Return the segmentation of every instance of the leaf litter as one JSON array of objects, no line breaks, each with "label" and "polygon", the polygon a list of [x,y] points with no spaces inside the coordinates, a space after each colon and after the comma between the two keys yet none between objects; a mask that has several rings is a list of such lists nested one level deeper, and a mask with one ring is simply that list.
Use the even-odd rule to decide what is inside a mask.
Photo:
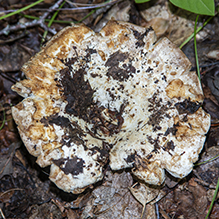
[{"label": "leaf litter", "polygon": [[[130,173],[121,171],[113,173],[109,170],[106,175],[108,176],[99,183],[95,184],[93,188],[89,189],[80,195],[72,195],[62,192],[49,182],[47,174],[47,169],[42,170],[38,166],[34,165],[35,160],[27,152],[23,146],[18,147],[19,139],[14,127],[10,125],[10,110],[7,111],[6,123],[0,132],[1,154],[1,161],[7,162],[7,158],[10,158],[10,171],[1,176],[1,189],[0,206],[6,218],[16,217],[25,218],[80,218],[92,215],[97,218],[103,218],[113,210],[115,215],[130,214],[134,218],[138,218],[142,217],[143,207],[142,203],[146,203],[143,196],[140,203],[133,194],[129,191],[137,181]],[[207,213],[217,181],[218,175],[218,158],[208,163],[195,167],[195,171],[181,181],[168,177],[169,184],[158,189],[166,195],[158,201],[158,211],[160,218],[204,218]],[[218,39],[214,38],[217,34],[217,29],[213,27],[218,24],[216,19],[211,24],[207,25],[208,31],[204,38],[200,38],[198,44],[201,54],[199,57],[201,61],[200,65],[203,73],[203,84],[204,91],[210,102],[206,101],[204,107],[212,116],[213,123],[217,125],[219,117],[216,110],[219,105],[216,94],[217,84],[217,79],[210,70],[212,65],[218,65],[215,58],[209,58],[205,55],[211,51],[211,47],[206,48],[205,44],[218,44]],[[215,156],[218,152],[219,139],[218,138],[218,126],[212,126],[208,134],[202,156],[198,163],[209,159]],[[0,102],[5,107],[11,104],[15,105],[19,101],[18,96],[14,96],[9,93],[10,87],[4,78],[3,84],[0,88]],[[27,38],[34,31],[34,42],[30,43],[27,47],[36,52],[39,50],[40,41],[40,37],[43,33],[42,29],[36,27],[28,30]],[[125,12],[130,16],[129,20],[135,20],[138,25],[142,25],[148,22],[141,17],[138,10]],[[192,55],[193,48],[191,42],[182,49],[195,67]],[[8,43],[8,51],[12,51],[15,43],[19,42],[22,46],[32,39],[24,38]],[[219,205],[216,201],[211,214],[211,218],[218,218],[219,214]],[[19,67],[16,67],[15,71],[9,76],[16,80],[20,80],[23,76],[19,71]],[[140,183],[140,192],[134,187],[140,196],[147,191],[141,189],[146,185]],[[14,6],[3,1],[0,6],[3,8],[9,8]],[[5,70],[10,72],[13,70],[10,63],[4,66]],[[164,36],[172,31],[162,26]],[[14,156],[15,148],[23,155],[17,157]],[[4,27],[9,20],[0,21],[0,26]],[[153,205],[153,216],[150,218],[156,218],[157,213]],[[214,91],[209,84],[207,78],[211,78]],[[91,27],[96,18],[90,18],[89,22]],[[13,66],[21,66],[18,59],[17,63],[13,63]],[[61,13],[62,19],[66,19],[67,15]],[[0,112],[1,120],[3,119],[3,111]],[[16,37],[17,32],[8,37]],[[1,36],[1,40],[6,40],[6,36]],[[57,30],[63,27],[56,24]],[[10,59],[4,63],[9,63],[14,60]],[[108,202],[107,197],[110,197],[111,203]],[[4,57],[1,51],[0,58]],[[16,204],[20,203],[19,210]],[[149,213],[143,217],[149,217]],[[38,46],[32,47],[33,43]],[[18,49],[17,53],[23,52]],[[139,4],[134,6],[139,8]],[[105,11],[101,16],[105,16]],[[201,48],[205,48],[202,52]],[[148,205],[150,204],[146,204],[146,210]],[[130,209],[134,209],[133,213]]]}]

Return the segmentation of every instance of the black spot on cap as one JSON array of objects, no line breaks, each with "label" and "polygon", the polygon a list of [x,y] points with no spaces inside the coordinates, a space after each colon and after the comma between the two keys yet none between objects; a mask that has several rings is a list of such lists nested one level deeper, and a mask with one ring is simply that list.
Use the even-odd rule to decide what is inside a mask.
[{"label": "black spot on cap", "polygon": [[87,120],[86,116],[87,112],[87,108],[93,103],[93,94],[94,92],[91,87],[89,83],[90,82],[84,80],[84,75],[86,74],[85,69],[81,68],[77,71],[73,73],[73,77],[72,77],[69,69],[64,69],[60,71],[61,75],[61,82],[63,89],[63,93],[68,103],[65,109],[67,113],[72,114],[75,116],[77,116],[82,119]]},{"label": "black spot on cap", "polygon": [[185,114],[183,113],[189,114],[193,114],[200,108],[201,104],[196,102],[192,102],[190,99],[186,99],[182,102],[176,103],[175,106],[177,109],[180,115],[181,114]]},{"label": "black spot on cap", "polygon": [[123,81],[129,78],[132,74],[136,72],[136,71],[135,67],[130,64],[130,62],[127,66],[125,63],[123,64],[123,68],[120,68],[119,65],[120,62],[124,62],[129,56],[129,54],[128,52],[122,53],[121,51],[117,51],[111,55],[110,56],[105,65],[108,67],[109,67],[107,74],[108,77],[112,76],[111,77],[114,79],[119,81]]},{"label": "black spot on cap", "polygon": [[153,29],[154,28],[150,27],[148,28],[147,28],[145,32],[143,34],[135,30],[133,30],[133,33],[135,37],[137,40],[138,41],[134,44],[138,47],[142,47],[146,44],[145,43],[143,40],[146,35],[147,37],[147,34],[151,31],[153,31]]},{"label": "black spot on cap", "polygon": [[75,176],[81,174],[79,173],[83,173],[84,164],[84,160],[75,156],[76,157],[70,158],[72,159],[66,158],[67,159],[63,158],[62,158],[58,160],[53,160],[53,163],[57,165],[66,175],[69,174],[71,174]]},{"label": "black spot on cap", "polygon": [[172,141],[168,141],[164,148],[165,151],[170,151],[170,150],[174,151],[174,148],[177,146],[175,146],[173,141],[171,140]]}]

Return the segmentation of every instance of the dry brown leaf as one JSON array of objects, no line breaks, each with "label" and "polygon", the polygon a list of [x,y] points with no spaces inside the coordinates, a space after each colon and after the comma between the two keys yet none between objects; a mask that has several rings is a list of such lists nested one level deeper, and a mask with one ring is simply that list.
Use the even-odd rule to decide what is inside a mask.
[{"label": "dry brown leaf", "polygon": [[98,187],[92,191],[91,197],[83,211],[81,218],[83,219],[87,218],[108,219],[134,219],[132,218],[140,219],[141,217],[142,207],[140,203],[133,197],[128,188],[131,186],[133,181],[130,173],[123,172],[119,174],[119,173],[112,174],[109,170],[106,174],[107,176],[106,180],[103,185]]},{"label": "dry brown leaf", "polygon": [[219,50],[213,50],[209,52],[205,55],[209,58],[219,60]]},{"label": "dry brown leaf", "polygon": [[22,142],[15,142],[17,143],[13,143],[9,146],[8,153],[6,154],[1,155],[0,166],[0,180],[4,175],[8,175],[12,173],[13,172],[12,159],[14,155],[16,149],[20,147],[21,143]]},{"label": "dry brown leaf", "polygon": [[17,157],[24,167],[26,167],[26,163],[25,159],[20,151],[21,150],[16,150],[15,155]]},{"label": "dry brown leaf", "polygon": [[144,206],[148,203],[155,199],[158,195],[159,193],[159,189],[157,189],[149,187],[142,183],[140,183],[139,186],[135,187],[130,187],[129,189],[134,197]]}]

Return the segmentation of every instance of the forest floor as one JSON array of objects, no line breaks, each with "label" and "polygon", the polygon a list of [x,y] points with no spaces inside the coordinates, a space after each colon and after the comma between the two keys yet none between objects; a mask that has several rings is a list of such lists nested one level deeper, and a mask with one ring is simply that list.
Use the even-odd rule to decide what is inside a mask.
[{"label": "forest floor", "polygon": [[[212,123],[199,159],[194,166],[194,170],[185,178],[179,180],[173,179],[168,173],[165,184],[158,190],[148,187],[133,177],[129,170],[124,170],[113,172],[108,168],[103,180],[97,183],[91,188],[87,189],[80,195],[69,194],[60,190],[48,178],[49,168],[42,169],[35,163],[36,159],[28,153],[19,136],[16,125],[12,118],[11,108],[23,99],[10,89],[13,84],[25,78],[21,70],[22,65],[26,62],[35,54],[40,51],[40,47],[51,38],[54,33],[61,30],[72,22],[82,22],[97,32],[111,19],[127,21],[142,26],[153,26],[158,38],[167,37],[174,43],[179,46],[193,33],[196,15],[175,7],[165,0],[160,0],[138,5],[132,1],[126,0],[113,4],[109,4],[97,9],[83,9],[79,8],[103,3],[103,0],[76,0],[74,4],[67,0],[62,7],[70,10],[60,10],[55,19],[64,23],[53,22],[46,36],[43,20],[35,24],[26,15],[38,18],[48,12],[48,9],[58,2],[57,0],[46,0],[34,7],[0,21],[0,218],[22,218],[41,219],[82,218],[115,219],[124,218],[197,219],[205,218],[213,198],[219,176],[219,117],[219,19],[218,15],[212,18],[208,23],[197,35],[197,46],[201,76],[201,81],[205,99],[202,108],[210,114]],[[1,0],[0,5],[0,11],[20,9],[34,2],[33,0]],[[192,70],[196,71],[196,65],[194,51],[194,41],[192,39],[181,48],[192,63]],[[219,218],[219,195],[217,195],[211,214],[209,218],[214,219]],[[144,206],[133,195],[133,189],[138,193],[147,194],[149,202]],[[202,26],[209,17],[199,16],[198,27]],[[54,12],[53,10],[46,18],[50,19]],[[24,28],[19,24],[24,22]],[[85,5],[77,5],[81,2]],[[44,23],[48,26],[48,20]],[[206,161],[203,165],[199,163]]]}]

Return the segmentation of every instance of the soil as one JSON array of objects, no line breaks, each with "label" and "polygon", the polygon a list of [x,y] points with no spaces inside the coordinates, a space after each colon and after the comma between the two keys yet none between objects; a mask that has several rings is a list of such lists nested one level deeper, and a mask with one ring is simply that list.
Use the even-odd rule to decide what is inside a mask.
[{"label": "soil", "polygon": [[[0,35],[0,218],[23,218],[40,219],[55,218],[60,219],[71,218],[92,218],[103,219],[126,218],[193,219],[205,218],[209,209],[219,177],[219,73],[219,19],[218,15],[212,18],[208,24],[197,34],[197,46],[201,76],[201,81],[205,99],[202,107],[210,114],[212,124],[208,133],[205,144],[192,173],[188,176],[180,180],[172,177],[167,173],[166,183],[158,189],[145,184],[132,176],[129,170],[118,171],[114,172],[107,168],[104,179],[86,190],[80,195],[66,193],[57,188],[48,178],[49,168],[40,168],[35,162],[36,158],[30,155],[22,143],[11,113],[11,108],[23,99],[10,89],[13,84],[25,78],[21,70],[22,65],[41,49],[39,48],[53,36],[51,29],[57,32],[69,24],[54,22],[50,28],[47,35],[43,37],[45,30],[40,25],[19,29],[18,24],[22,22],[26,24],[32,21],[23,15],[39,17],[46,13],[47,9],[55,4],[58,0],[47,0],[34,7],[37,11],[30,9],[2,20],[0,20],[0,31],[7,27],[18,26],[14,30]],[[64,10],[59,12],[55,20],[74,22],[80,22],[82,18],[83,22],[95,31],[99,31],[106,23],[110,19],[124,20],[142,26],[152,25],[159,37],[168,36],[178,47],[193,32],[195,15],[187,12],[172,5],[166,0],[159,0],[137,5],[132,1],[125,0],[96,10],[93,14],[84,19],[93,9],[83,10]],[[0,12],[22,8],[36,1],[30,0],[1,0],[0,5]],[[192,38],[182,49],[192,63],[192,70],[196,70],[196,65],[194,51],[194,42]],[[217,194],[211,214],[209,218],[214,219],[219,218],[219,194]],[[92,4],[101,4],[103,0],[76,0],[75,3]],[[198,26],[202,26],[208,17],[202,15],[199,19]],[[70,4],[69,1],[62,7],[71,9],[75,8],[75,4]],[[46,17],[51,19],[53,12]],[[192,106],[191,110],[201,106]],[[210,55],[213,51],[215,55]],[[75,108],[75,113],[79,113]]]}]

